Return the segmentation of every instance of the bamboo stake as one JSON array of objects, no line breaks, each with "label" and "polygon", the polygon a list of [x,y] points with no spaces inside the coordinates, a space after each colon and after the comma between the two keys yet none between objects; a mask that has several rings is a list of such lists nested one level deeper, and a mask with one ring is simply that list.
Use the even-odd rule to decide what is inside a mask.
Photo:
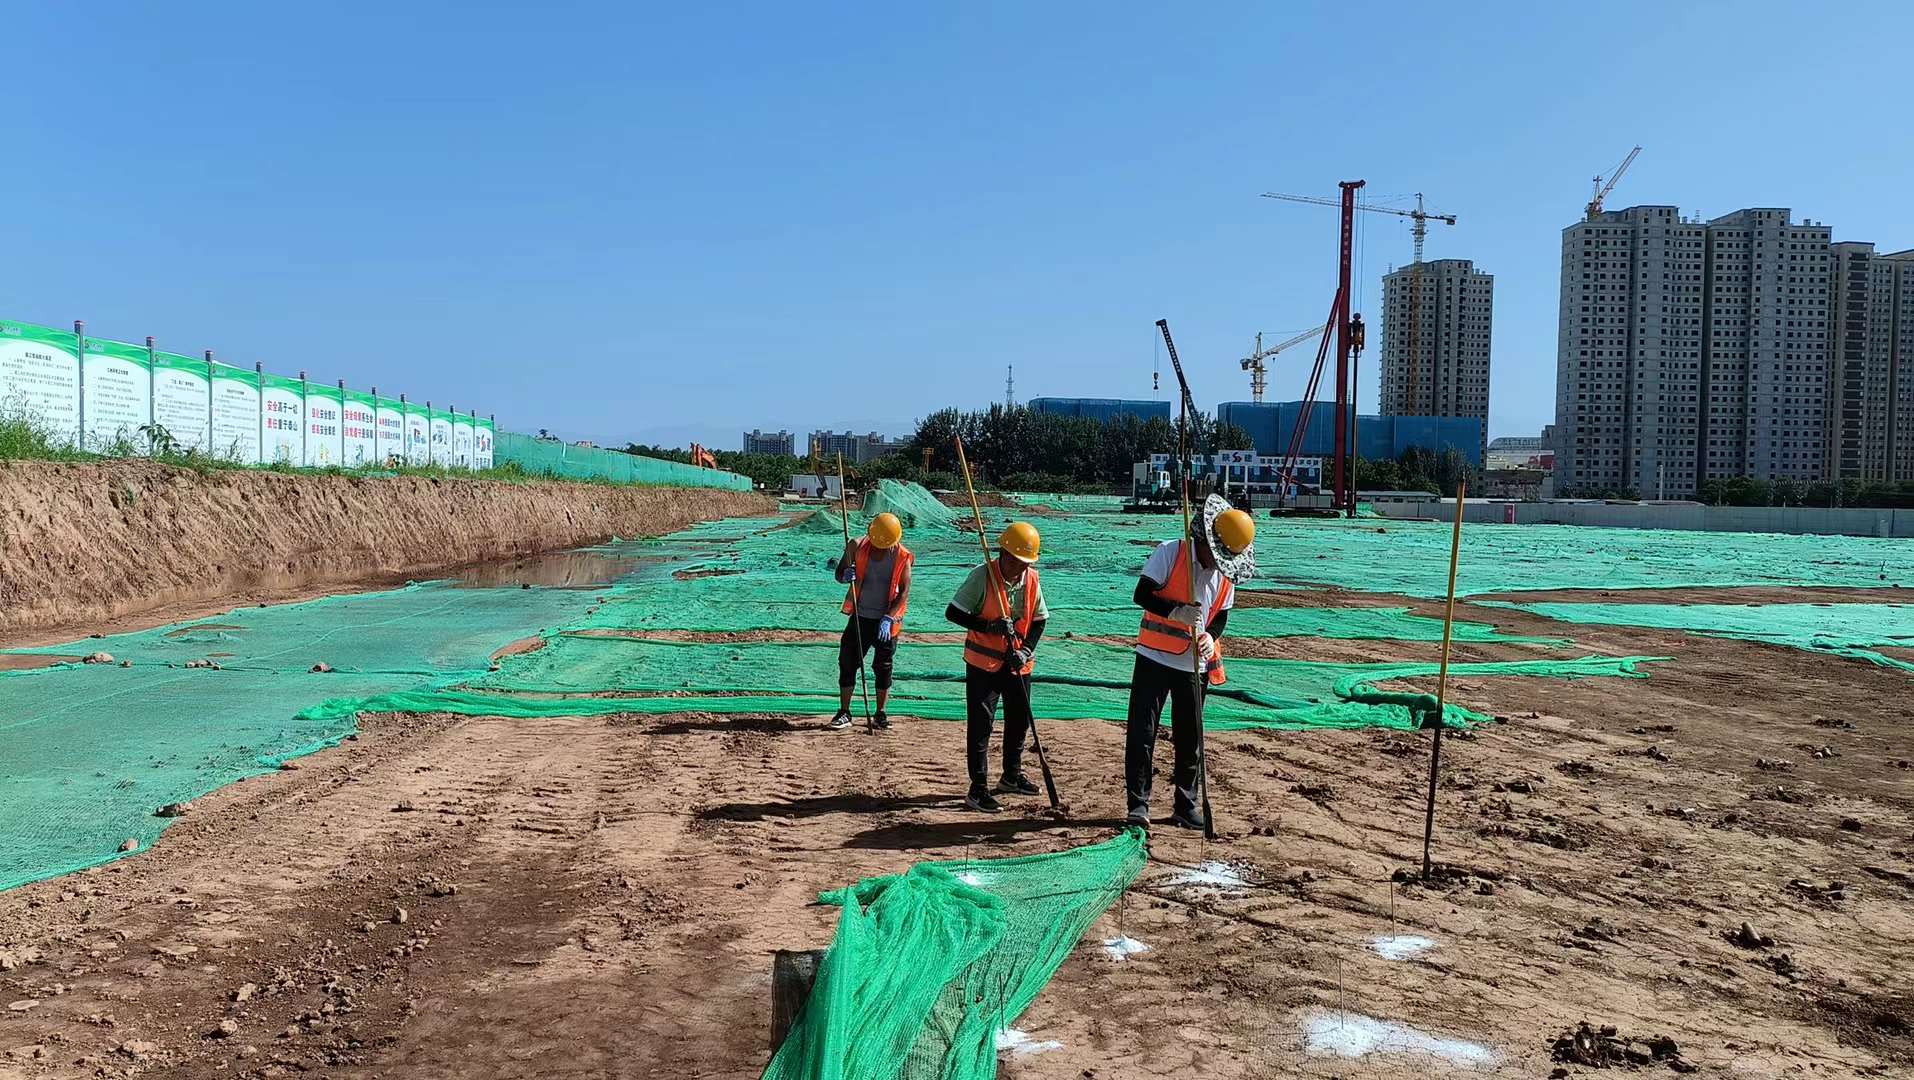
[{"label": "bamboo stake", "polygon": [[1447,678],[1450,656],[1460,542],[1466,492],[1466,480],[1460,480],[1457,489],[1441,653],[1440,658],[1433,733],[1423,853],[1422,876],[1426,882],[1432,874],[1431,852],[1436,806],[1439,763],[1445,710]]}]

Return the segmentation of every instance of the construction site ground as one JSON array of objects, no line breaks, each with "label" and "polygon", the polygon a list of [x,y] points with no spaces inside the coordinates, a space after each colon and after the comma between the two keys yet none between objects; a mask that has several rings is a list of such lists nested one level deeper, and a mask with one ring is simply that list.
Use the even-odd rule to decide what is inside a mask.
[{"label": "construction site ground", "polygon": [[[1445,739],[1433,885],[1411,880],[1420,863],[1430,735],[1390,730],[1211,732],[1209,773],[1220,839],[1157,826],[1145,876],[1089,933],[1018,1026],[1029,1040],[1002,1053],[1002,1076],[1050,1079],[1602,1074],[1551,1054],[1557,1039],[1584,1022],[1625,1042],[1668,1036],[1679,1046],[1641,1068],[1738,1077],[1914,1076],[1914,701],[1905,672],[1764,644],[1652,629],[1568,627],[1580,652],[1674,657],[1643,680],[1460,679],[1451,696],[1495,721]],[[1060,822],[1023,797],[992,818],[963,810],[962,724],[900,717],[890,733],[828,732],[822,719],[688,713],[513,720],[441,715],[367,715],[347,742],[200,799],[148,854],[0,893],[0,1077],[88,1076],[571,1077],[756,1077],[769,1056],[771,952],[827,945],[838,910],[813,904],[817,892],[922,861],[1052,851],[1110,837],[1122,815],[1122,726],[1098,721],[1047,722],[1042,734],[1071,815]],[[1254,643],[1256,655],[1333,659],[1435,659],[1436,643],[1278,639]],[[1247,604],[1389,604],[1440,617],[1429,599],[1302,589],[1244,597]],[[1457,614],[1522,634],[1563,635],[1564,624],[1517,611],[1463,603]],[[1532,646],[1463,643],[1457,660],[1524,659]],[[1324,1055],[1325,1016],[1363,1054]],[[1763,602],[1826,600],[1830,590],[1763,589]],[[1749,590],[1687,588],[1675,599],[1739,601]],[[1103,940],[1141,941],[1149,950],[1114,960]],[[1159,795],[1167,802],[1168,739],[1159,746]],[[1646,589],[1602,600],[1665,599]]]}]

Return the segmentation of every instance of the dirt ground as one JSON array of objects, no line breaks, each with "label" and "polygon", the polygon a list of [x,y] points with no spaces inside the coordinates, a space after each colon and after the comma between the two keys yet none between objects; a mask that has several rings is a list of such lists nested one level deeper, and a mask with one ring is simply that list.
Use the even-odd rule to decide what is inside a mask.
[{"label": "dirt ground", "polygon": [[[1551,1061],[1551,1044],[1584,1021],[1630,1040],[1670,1036],[1680,1052],[1643,1068],[1729,1077],[1914,1076],[1914,699],[1905,674],[1756,644],[1648,630],[1566,626],[1514,611],[1464,606],[1457,613],[1523,633],[1574,636],[1582,653],[1673,655],[1644,681],[1462,678],[1452,696],[1498,722],[1443,739],[1436,886],[1393,880],[1419,865],[1430,735],[1393,732],[1212,732],[1210,773],[1220,841],[1158,826],[1144,878],[1087,936],[1019,1026],[1042,1052],[1003,1054],[1002,1075],[1033,1080],[1286,1076],[1603,1075],[1600,1069]],[[817,891],[929,858],[981,858],[1061,848],[1110,836],[1121,813],[1122,729],[1102,722],[1047,723],[1044,739],[1074,818],[1059,824],[1022,799],[997,818],[963,812],[961,724],[903,719],[890,735],[829,734],[820,721],[691,715],[522,721],[374,716],[344,745],[203,799],[146,855],[0,895],[0,1077],[755,1077],[768,1057],[770,951],[825,945],[836,911],[811,904]],[[1328,1013],[1374,1017],[1489,1054],[1475,1065],[1386,1048],[1359,1058],[1311,1056],[1302,1033]],[[1405,656],[1403,645],[1296,641],[1291,656]],[[1535,657],[1539,646],[1458,645],[1463,661]],[[1419,956],[1385,960],[1372,942],[1412,934],[1433,943]],[[1178,885],[1179,874],[1225,862],[1242,884]],[[1121,933],[1151,950],[1113,962],[1098,943]]]}]

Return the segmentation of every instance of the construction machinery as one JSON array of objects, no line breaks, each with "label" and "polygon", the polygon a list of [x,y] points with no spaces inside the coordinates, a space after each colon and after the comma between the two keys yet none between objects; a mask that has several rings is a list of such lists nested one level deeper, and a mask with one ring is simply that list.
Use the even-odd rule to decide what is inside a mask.
[{"label": "construction machinery", "polygon": [[[1397,411],[1403,415],[1416,415],[1422,403],[1418,401],[1420,351],[1419,328],[1419,309],[1422,295],[1421,278],[1428,221],[1433,220],[1452,226],[1456,224],[1456,215],[1426,211],[1423,193],[1417,192],[1415,209],[1399,209],[1370,204],[1357,204],[1354,209],[1409,218],[1412,223],[1413,252],[1408,318],[1409,324],[1401,405]],[[1263,197],[1317,205],[1342,206],[1340,201],[1310,196],[1265,192]]]},{"label": "construction machinery", "polygon": [[695,442],[691,444],[690,451],[691,464],[698,467],[713,469],[718,468],[715,456],[699,444]]},{"label": "construction machinery", "polygon": [[1262,403],[1265,395],[1267,370],[1266,361],[1292,346],[1321,334],[1325,327],[1318,326],[1302,332],[1282,342],[1265,349],[1262,344],[1263,333],[1257,332],[1251,354],[1241,360],[1242,370],[1251,372],[1251,390],[1253,403]]},{"label": "construction machinery", "polygon": [[1586,220],[1594,221],[1601,212],[1604,199],[1608,195],[1642,150],[1639,145],[1633,148],[1609,175],[1605,182],[1602,175],[1593,176],[1594,195],[1586,207]]}]

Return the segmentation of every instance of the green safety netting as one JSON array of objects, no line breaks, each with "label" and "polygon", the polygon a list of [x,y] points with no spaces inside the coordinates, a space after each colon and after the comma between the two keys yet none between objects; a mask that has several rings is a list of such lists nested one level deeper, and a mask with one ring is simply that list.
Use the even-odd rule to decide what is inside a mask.
[{"label": "green safety netting", "polygon": [[1021,505],[1074,513],[1115,513],[1121,509],[1124,499],[1120,496],[1087,494],[1025,493],[1006,493],[1007,498]]},{"label": "green safety netting", "polygon": [[498,431],[494,446],[494,466],[516,465],[529,472],[566,479],[611,481],[619,483],[688,487],[704,487],[744,491],[753,490],[750,479],[739,474],[599,448],[578,446],[559,441]]},{"label": "green safety netting", "polygon": [[889,479],[879,481],[864,497],[862,509],[866,519],[887,511],[896,515],[905,528],[929,528],[937,526],[949,526],[957,520],[954,511],[921,486]]},{"label": "green safety netting", "polygon": [[1108,842],[1055,853],[997,860],[921,862],[902,874],[873,878],[819,897],[842,908],[837,929],[801,1015],[763,1074],[766,1080],[986,1080],[997,1075],[997,1038],[1027,1009],[1097,916],[1110,907],[1142,870],[1147,856],[1142,831],[1130,828]]},{"label": "green safety netting", "polygon": [[1513,608],[1572,623],[1652,627],[1769,643],[1866,661],[1881,666],[1914,672],[1914,662],[1880,653],[1878,647],[1914,648],[1914,604],[1848,603],[1769,604],[1757,605],[1593,603],[1523,603],[1483,601],[1483,605]]}]

